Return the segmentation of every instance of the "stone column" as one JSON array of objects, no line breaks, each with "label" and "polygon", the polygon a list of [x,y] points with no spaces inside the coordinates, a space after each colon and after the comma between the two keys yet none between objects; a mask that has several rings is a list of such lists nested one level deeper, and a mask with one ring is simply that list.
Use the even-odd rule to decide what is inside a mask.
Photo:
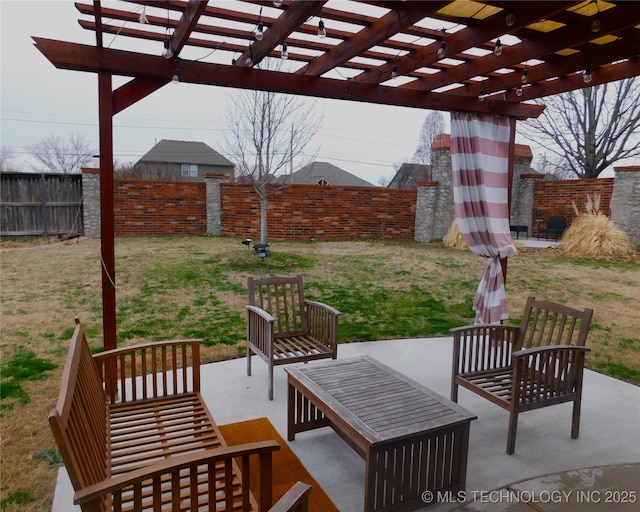
[{"label": "stone column", "polygon": [[442,239],[449,230],[455,218],[455,210],[453,196],[453,180],[451,156],[451,139],[449,134],[439,134],[434,140],[432,146],[432,180],[438,183],[437,192],[434,203],[431,205],[434,213],[434,218],[432,240]]},{"label": "stone column", "polygon": [[624,167],[614,167],[614,178],[613,189],[610,208],[612,221],[629,235],[632,243],[635,247],[640,247],[640,166],[626,166]]},{"label": "stone column", "polygon": [[436,209],[439,186],[438,182],[434,181],[419,181],[417,184],[417,191],[415,221],[415,241],[426,243],[438,238],[435,234],[435,225]]},{"label": "stone column", "polygon": [[89,238],[100,238],[101,234],[100,197],[100,181],[99,174],[100,170],[96,168],[82,168],[82,174],[83,206],[84,228],[84,235]]},{"label": "stone column", "polygon": [[228,179],[228,175],[208,173],[204,175],[204,179],[206,188],[206,234],[212,236],[218,236],[222,234],[221,223],[221,200],[220,185],[221,181]]}]

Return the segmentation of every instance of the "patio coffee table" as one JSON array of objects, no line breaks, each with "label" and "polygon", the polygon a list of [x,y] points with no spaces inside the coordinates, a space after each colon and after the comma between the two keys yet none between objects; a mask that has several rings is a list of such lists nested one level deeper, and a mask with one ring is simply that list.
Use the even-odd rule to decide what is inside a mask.
[{"label": "patio coffee table", "polygon": [[428,505],[423,498],[424,491],[457,493],[465,488],[470,423],[476,416],[449,400],[370,357],[363,357],[285,368],[288,375],[288,440],[293,441],[297,433],[326,426],[330,426],[366,460],[364,511],[411,510]]}]

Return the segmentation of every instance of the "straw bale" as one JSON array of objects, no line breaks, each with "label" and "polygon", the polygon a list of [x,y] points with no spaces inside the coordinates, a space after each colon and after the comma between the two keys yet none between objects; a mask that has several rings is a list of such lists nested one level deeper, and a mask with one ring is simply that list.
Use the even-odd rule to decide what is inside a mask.
[{"label": "straw bale", "polygon": [[634,248],[627,233],[622,230],[607,216],[598,211],[597,213],[581,213],[574,220],[571,225],[564,233],[561,244],[558,248],[565,255],[583,258],[589,258],[610,261],[627,261],[633,259],[635,253]]},{"label": "straw bale", "polygon": [[455,218],[450,228],[443,238],[443,243],[445,247],[458,250],[465,250],[469,248],[461,235]]}]

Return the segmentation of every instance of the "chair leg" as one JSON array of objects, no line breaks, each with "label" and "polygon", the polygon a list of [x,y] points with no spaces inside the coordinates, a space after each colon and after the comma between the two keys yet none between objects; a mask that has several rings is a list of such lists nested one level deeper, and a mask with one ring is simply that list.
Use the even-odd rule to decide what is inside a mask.
[{"label": "chair leg", "polygon": [[273,400],[273,365],[271,362],[268,369],[269,375],[268,374],[269,381],[268,396],[269,400]]},{"label": "chair leg", "polygon": [[458,387],[459,387],[455,380],[452,380],[451,387],[451,401],[457,403],[458,399]]},{"label": "chair leg", "polygon": [[247,375],[250,376],[251,376],[251,367],[252,351],[250,347],[248,345],[247,347]]},{"label": "chair leg", "polygon": [[517,430],[518,412],[513,409],[510,413],[507,447],[507,454],[511,455],[514,453],[515,449],[516,434]]},{"label": "chair leg", "polygon": [[579,436],[580,418],[581,404],[581,400],[579,399],[574,401],[572,419],[571,438],[576,440]]}]

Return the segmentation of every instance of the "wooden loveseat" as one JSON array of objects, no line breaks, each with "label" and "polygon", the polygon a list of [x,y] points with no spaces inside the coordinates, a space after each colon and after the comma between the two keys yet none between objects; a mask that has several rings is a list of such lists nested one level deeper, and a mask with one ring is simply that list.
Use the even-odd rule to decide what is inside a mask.
[{"label": "wooden loveseat", "polygon": [[587,308],[582,311],[552,302],[536,301],[534,297],[528,297],[520,326],[498,325],[476,325],[457,328],[452,330],[454,338],[451,400],[457,403],[459,385],[474,392],[510,412],[507,446],[507,454],[514,454],[518,417],[519,413],[566,402],[573,402],[571,437],[578,438],[585,352],[590,351],[585,346],[593,311]]},{"label": "wooden loveseat", "polygon": [[[219,511],[266,511],[272,506],[272,453],[280,448],[275,440],[227,446],[200,393],[200,340],[183,340],[159,342],[116,349],[92,356],[80,323],[77,319],[76,326],[65,365],[58,402],[49,415],[49,422],[75,491],[74,503],[80,505],[83,511],[202,510]],[[275,506],[278,511],[305,510],[310,486],[298,483]],[[259,504],[249,490],[249,462],[260,464]],[[105,376],[108,372],[117,379],[117,396],[109,397],[105,390]]]}]

